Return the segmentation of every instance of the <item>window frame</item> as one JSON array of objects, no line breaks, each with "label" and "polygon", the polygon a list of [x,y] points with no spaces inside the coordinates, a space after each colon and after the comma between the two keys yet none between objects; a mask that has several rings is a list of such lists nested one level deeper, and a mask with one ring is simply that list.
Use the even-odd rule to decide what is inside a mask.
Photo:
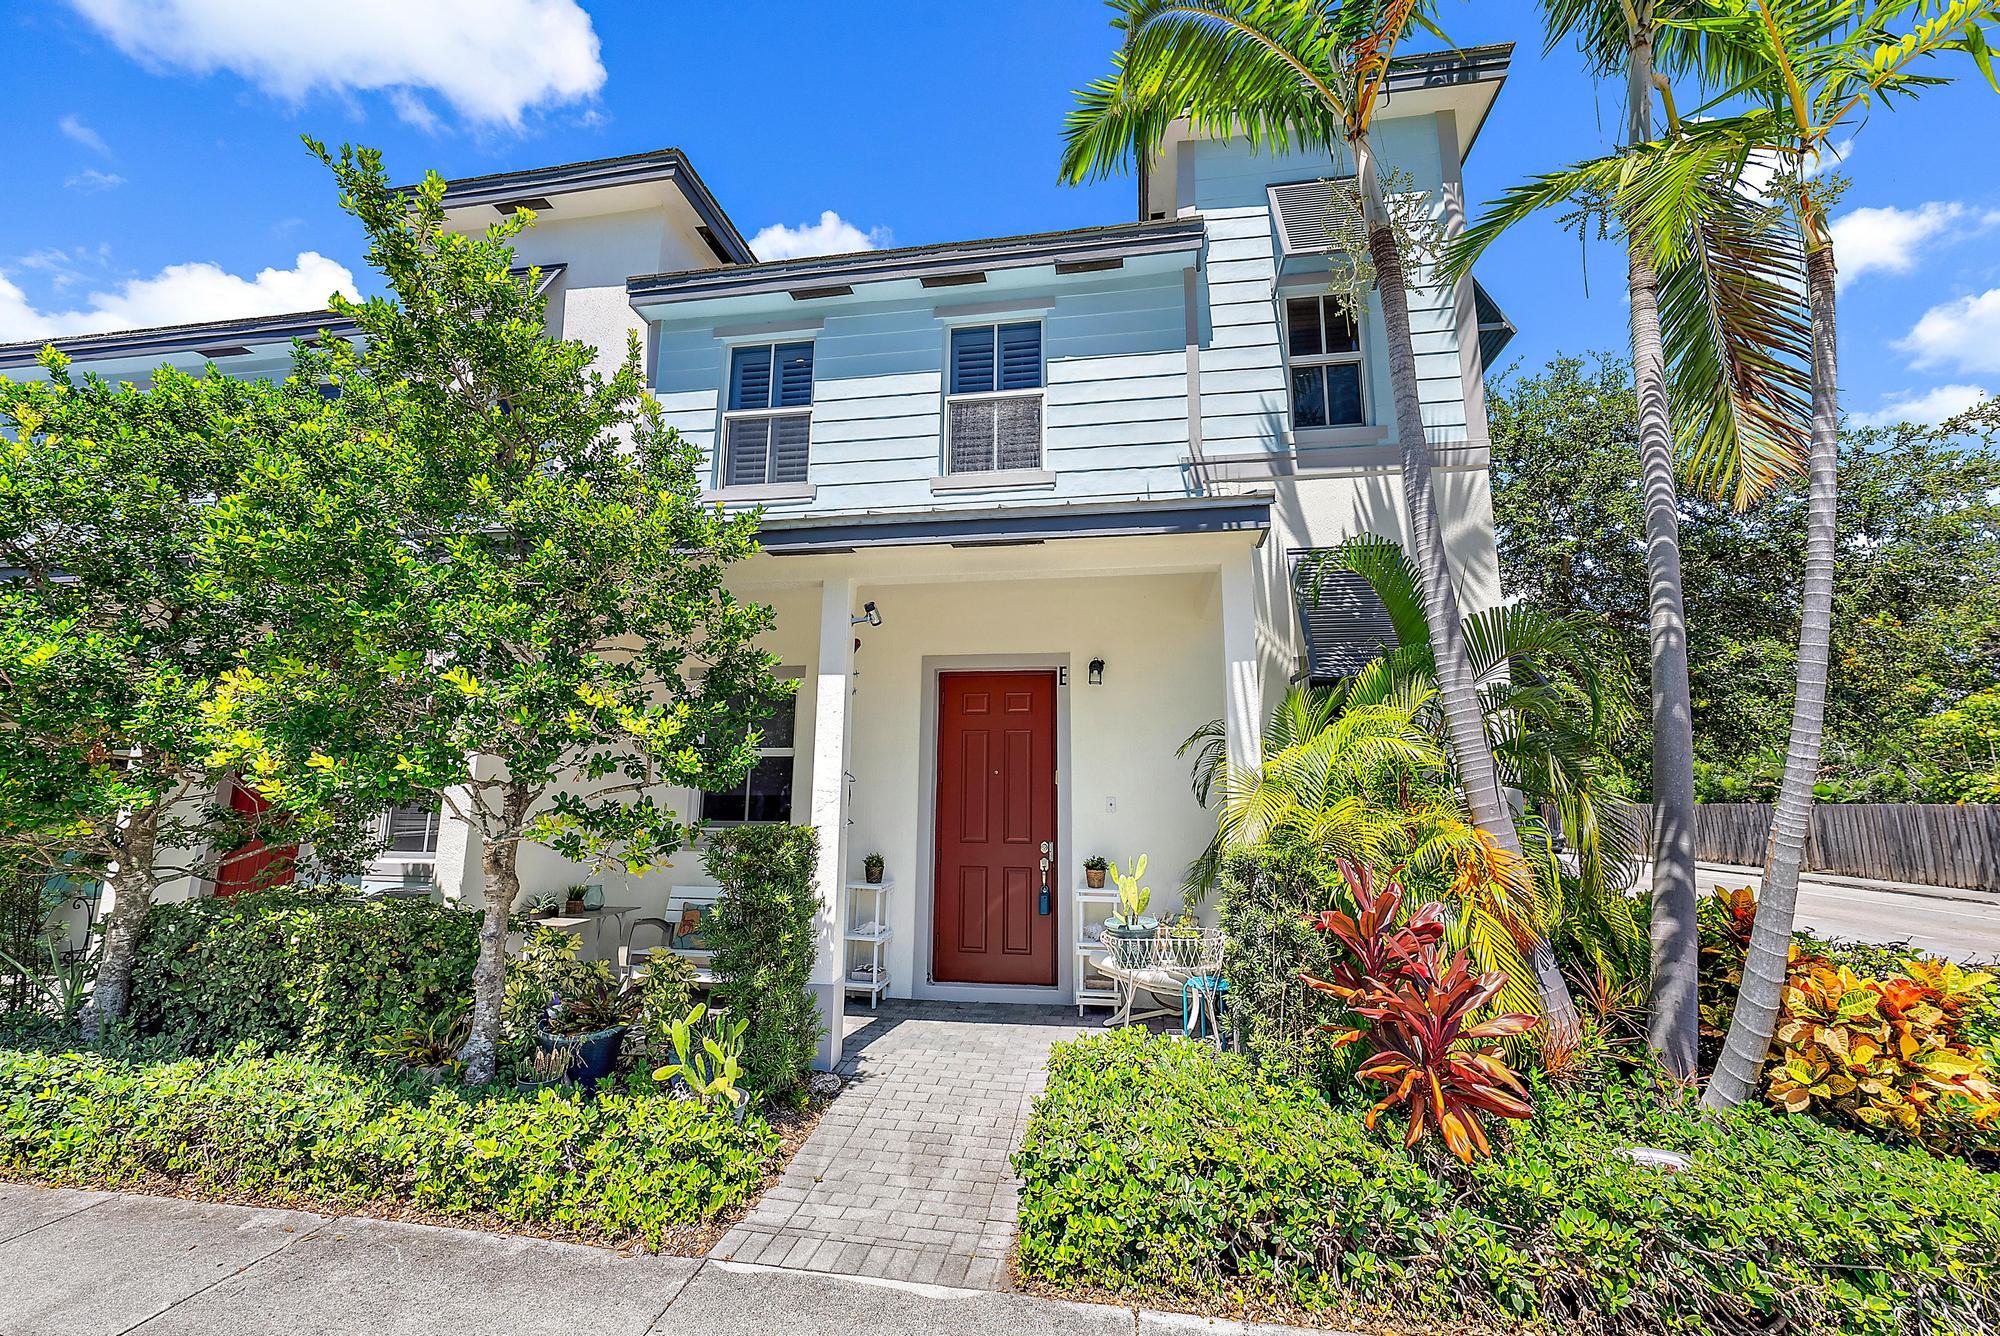
[{"label": "window frame", "polygon": [[[1047,321],[1040,316],[1007,318],[1006,316],[948,322],[944,338],[943,407],[940,424],[940,477],[945,479],[1003,477],[1039,473],[1047,468]],[[953,405],[1035,398],[1041,406],[1037,413],[1036,456],[1033,464],[1001,466],[999,459],[998,412],[994,417],[991,464],[984,468],[955,468],[952,439],[952,411]],[[995,384],[999,382],[1001,357],[1000,331],[1004,328],[1033,325],[1037,331],[1037,385],[1024,389],[953,392],[953,341],[963,332],[980,330],[990,331],[993,339]]]},{"label": "window frame", "polygon": [[[811,337],[776,337],[725,343],[719,400],[722,406],[721,421],[714,458],[714,489],[722,492],[777,488],[792,489],[811,484],[813,417],[817,401],[817,340]],[[761,349],[770,356],[771,397],[775,398],[778,379],[778,349],[803,345],[811,351],[812,361],[808,403],[801,405],[769,406],[759,409],[738,409],[729,407],[734,391],[736,358],[740,355]],[[764,468],[760,482],[731,482],[732,427],[735,422],[761,418],[772,422],[764,443]],[[776,419],[802,417],[806,420],[806,460],[804,476],[794,480],[776,480],[772,476],[778,439]]]},{"label": "window frame", "polygon": [[[758,751],[759,763],[766,759],[790,759],[792,763],[792,792],[787,801],[788,810],[783,818],[771,820],[749,818],[749,786],[756,767],[745,775],[741,785],[727,792],[742,794],[746,816],[741,819],[708,818],[705,814],[706,802],[710,794],[724,791],[694,790],[694,816],[701,826],[727,829],[744,826],[770,826],[796,824],[796,802],[798,794],[798,707],[802,692],[795,690],[786,702],[793,711],[792,744],[780,747],[765,745],[761,737]],[[773,675],[779,679],[803,683],[806,673],[802,666],[780,666]]]},{"label": "window frame", "polygon": [[[398,804],[382,811],[378,818],[378,829],[382,844],[382,851],[379,857],[385,860],[416,861],[435,860],[438,854],[443,822],[442,807],[419,804]],[[424,812],[428,819],[427,835],[429,843],[428,848],[417,850],[395,849],[392,844],[395,834],[394,820],[397,811],[405,808]]]},{"label": "window frame", "polygon": [[[1360,430],[1376,425],[1371,403],[1366,329],[1362,311],[1352,313],[1355,336],[1353,350],[1334,353],[1325,352],[1328,305],[1339,306],[1336,298],[1321,290],[1287,293],[1282,287],[1278,294],[1277,323],[1284,360],[1287,419],[1295,436]],[[1358,421],[1301,425],[1298,420],[1294,371],[1352,364],[1356,369],[1360,413]],[[1319,309],[1320,354],[1294,354],[1292,350],[1290,308],[1294,301],[1314,301]]]}]

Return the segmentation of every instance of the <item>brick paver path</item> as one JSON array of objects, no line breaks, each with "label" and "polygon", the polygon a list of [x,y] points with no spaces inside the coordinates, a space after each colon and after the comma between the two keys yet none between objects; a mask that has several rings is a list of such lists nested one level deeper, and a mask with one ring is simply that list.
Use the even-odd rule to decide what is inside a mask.
[{"label": "brick paver path", "polygon": [[787,1169],[744,1219],[711,1249],[711,1257],[816,1271],[984,1289],[1006,1289],[1008,1253],[1018,1212],[1018,1187],[1008,1159],[1024,1131],[1032,1099],[1042,1089],[1049,1045],[1083,1030],[1073,1008],[885,1002],[878,1012],[851,1009],[842,1073],[851,1079]]}]

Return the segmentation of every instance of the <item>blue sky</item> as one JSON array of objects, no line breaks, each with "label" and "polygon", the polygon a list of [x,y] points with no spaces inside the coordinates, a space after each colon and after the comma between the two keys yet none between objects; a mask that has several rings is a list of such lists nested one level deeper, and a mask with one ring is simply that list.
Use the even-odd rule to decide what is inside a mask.
[{"label": "blue sky", "polygon": [[[1053,179],[1061,120],[1073,89],[1104,70],[1115,36],[1092,0],[1012,0],[1002,5],[948,5],[929,0],[728,5],[550,0],[54,0],[6,8],[0,38],[11,94],[0,106],[13,208],[0,213],[0,340],[314,306],[348,275],[365,290],[360,241],[298,135],[378,145],[397,175],[465,175],[679,145],[747,235],[775,226],[766,248],[916,243],[1128,220],[1134,209],[1129,180],[1071,189]],[[1990,169],[2000,98],[1974,79],[1865,125],[1846,166],[1854,184],[1839,208],[1845,402],[1852,414],[1936,416],[2000,385],[2000,192]],[[1456,42],[1518,41],[1514,71],[1467,167],[1471,194],[1481,201],[1521,176],[1607,149],[1618,121],[1618,88],[1592,85],[1568,51],[1542,57],[1535,8],[1528,0],[1444,0],[1443,19]],[[1612,246],[1580,244],[1549,221],[1510,237],[1482,264],[1481,277],[1522,331],[1508,356],[1532,368],[1554,353],[1619,348],[1625,340],[1621,258]]]}]

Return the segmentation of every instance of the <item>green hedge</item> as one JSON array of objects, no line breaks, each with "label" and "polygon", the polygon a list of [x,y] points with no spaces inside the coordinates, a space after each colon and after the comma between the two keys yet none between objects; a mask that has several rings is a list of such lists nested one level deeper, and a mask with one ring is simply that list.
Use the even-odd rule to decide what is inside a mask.
[{"label": "green hedge", "polygon": [[[1410,1153],[1303,1086],[1260,1083],[1242,1059],[1175,1039],[1128,1031],[1059,1044],[1016,1165],[1023,1180],[1018,1264],[1032,1279],[1189,1300],[1269,1303],[1439,1321],[1541,1321],[1556,1329],[1607,1331],[1942,1333],[2000,1328],[2000,1176],[1754,1106],[1711,1120],[1626,1087],[1542,1095],[1536,1120],[1511,1131],[1497,1157],[1469,1169]],[[1681,1174],[1638,1166],[1618,1152],[1633,1145],[1661,1146],[1693,1157]]]},{"label": "green hedge", "polygon": [[658,1244],[668,1228],[701,1223],[746,1201],[762,1181],[780,1139],[755,1113],[739,1126],[725,1114],[660,1094],[472,1096],[454,1087],[420,1087],[297,1057],[191,1058],[168,1062],[121,1061],[94,1054],[0,1050],[0,1172],[77,1185],[117,1186],[169,1179],[191,1191],[320,1205],[394,1204],[443,1215]]},{"label": "green hedge", "polygon": [[744,1040],[744,1086],[776,1099],[796,1095],[810,1069],[822,1028],[810,982],[815,950],[817,832],[813,828],[787,825],[757,825],[719,829],[711,834],[703,862],[722,892],[704,924],[704,937],[713,951],[709,963],[716,980],[716,1000],[749,1025]]},{"label": "green hedge", "polygon": [[424,901],[362,900],[350,892],[286,889],[160,905],[149,912],[139,948],[130,1015],[140,1033],[162,1035],[192,1053],[230,1052],[246,1042],[266,1051],[284,1050],[328,1057],[361,1058],[373,1037],[400,1024],[461,1012],[468,1006],[479,931],[479,915]]}]

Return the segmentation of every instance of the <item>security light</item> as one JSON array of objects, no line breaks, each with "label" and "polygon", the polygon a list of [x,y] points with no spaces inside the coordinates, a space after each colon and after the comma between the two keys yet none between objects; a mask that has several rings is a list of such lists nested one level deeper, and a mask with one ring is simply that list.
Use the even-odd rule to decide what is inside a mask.
[{"label": "security light", "polygon": [[850,618],[850,625],[859,625],[865,623],[872,626],[879,627],[882,623],[882,619],[875,602],[868,601],[864,603],[864,610],[862,615]]}]

